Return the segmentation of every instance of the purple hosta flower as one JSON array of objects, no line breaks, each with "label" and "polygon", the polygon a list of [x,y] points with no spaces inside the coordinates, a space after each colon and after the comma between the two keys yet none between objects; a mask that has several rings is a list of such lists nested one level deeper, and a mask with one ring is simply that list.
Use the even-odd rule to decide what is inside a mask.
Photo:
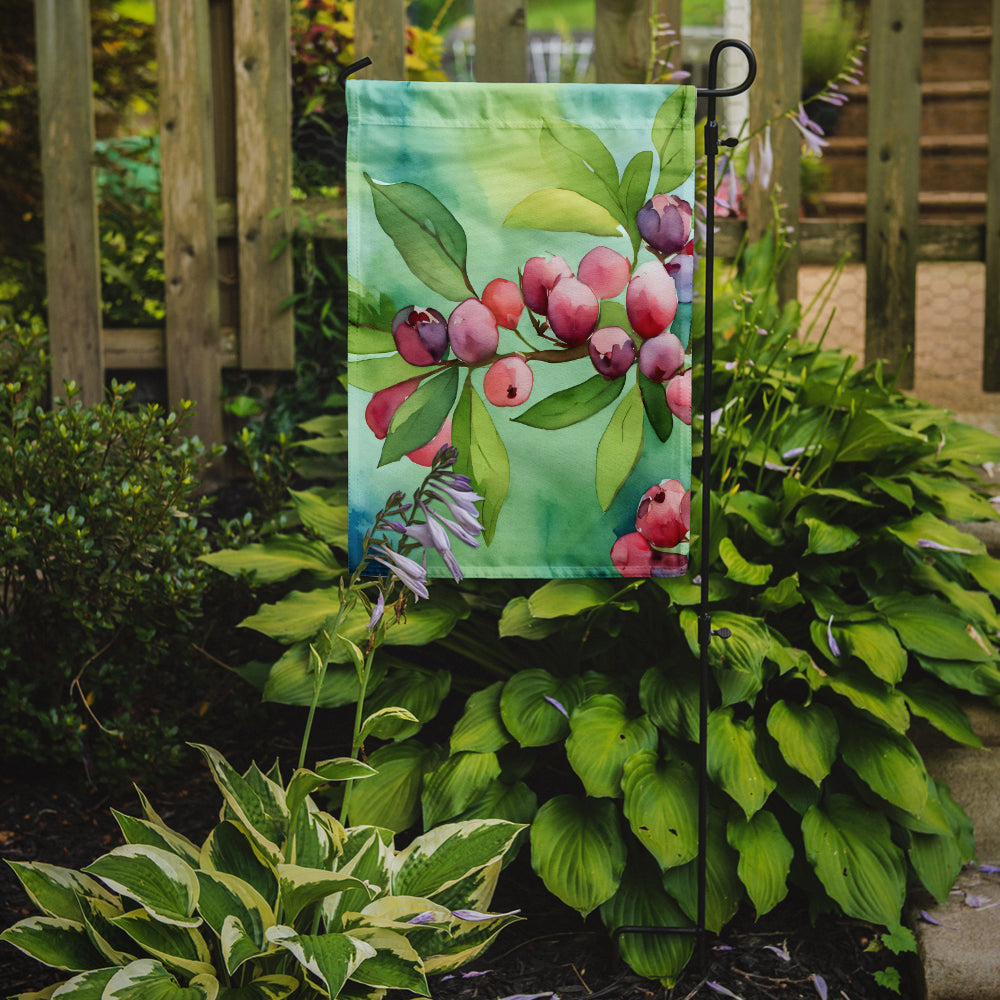
[{"label": "purple hosta flower", "polygon": [[388,568],[417,598],[427,598],[429,594],[426,584],[426,567],[407,556],[395,551],[384,545],[374,545],[371,550],[382,554],[373,556],[373,560]]},{"label": "purple hosta flower", "polygon": [[823,137],[824,133],[821,127],[809,118],[802,104],[800,102],[797,114],[791,114],[791,119],[800,132],[802,136],[808,151],[818,156],[822,156],[822,150],[828,143]]},{"label": "purple hosta flower", "polygon": [[828,987],[823,977],[817,974],[813,974],[810,978],[812,979],[814,987],[821,1000],[827,1000],[828,994]]},{"label": "purple hosta flower", "polygon": [[785,962],[790,962],[790,954],[785,948],[772,945],[765,945],[763,948],[772,952]]},{"label": "purple hosta flower", "polygon": [[458,978],[465,979],[476,978],[488,975],[494,971],[492,970],[487,970],[479,971],[471,970],[469,971],[453,974],[448,974],[441,977],[439,982],[444,982],[449,980]]},{"label": "purple hosta flower", "polygon": [[543,699],[552,705],[563,715],[568,718],[569,714],[566,709],[558,700],[551,696],[545,695]]},{"label": "purple hosta flower", "polygon": [[722,179],[716,190],[715,197],[716,214],[724,216],[738,215],[743,192],[732,158],[727,156]]},{"label": "purple hosta flower", "polygon": [[457,910],[451,910],[452,915],[462,920],[473,922],[485,921],[500,917],[514,916],[520,913],[519,909],[502,913],[489,913],[465,909],[459,909]]},{"label": "purple hosta flower", "polygon": [[769,188],[774,164],[774,158],[771,140],[771,126],[767,125],[762,136],[757,137],[757,141],[751,144],[747,168],[747,180],[749,184],[759,183],[760,187],[765,190]]},{"label": "purple hosta flower", "polygon": [[705,985],[711,990],[724,996],[734,998],[734,1000],[743,1000],[740,996],[719,983],[712,981],[706,981]]},{"label": "purple hosta flower", "polygon": [[385,603],[383,594],[380,589],[378,593],[378,597],[368,624],[367,629],[370,632],[374,630],[383,615]]},{"label": "purple hosta flower", "polygon": [[921,538],[917,540],[917,546],[921,548],[925,548],[937,550],[971,555],[972,551],[968,549],[953,547],[928,539]]},{"label": "purple hosta flower", "polygon": [[418,506],[425,516],[425,521],[404,525],[392,524],[394,528],[415,541],[426,550],[436,550],[457,583],[462,579],[463,575],[451,550],[450,539],[446,530],[431,513],[423,502],[418,502]]},{"label": "purple hosta flower", "polygon": [[1000,866],[988,864],[978,865],[977,870],[983,873],[990,874],[1000,874]]},{"label": "purple hosta flower", "polygon": [[828,645],[833,656],[837,658],[841,657],[841,651],[839,646],[834,637],[832,630],[833,615],[831,614],[828,621],[827,634]]},{"label": "purple hosta flower", "polygon": [[406,923],[419,925],[436,921],[437,917],[434,911],[425,911],[409,919]]}]

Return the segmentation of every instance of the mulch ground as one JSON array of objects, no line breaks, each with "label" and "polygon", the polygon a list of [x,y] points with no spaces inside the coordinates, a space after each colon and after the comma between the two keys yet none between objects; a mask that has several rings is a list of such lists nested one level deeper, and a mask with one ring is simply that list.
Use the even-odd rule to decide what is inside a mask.
[{"label": "mulch ground", "polygon": [[[519,908],[526,919],[502,932],[495,944],[469,968],[447,978],[431,977],[434,1000],[491,1000],[554,996],[567,1000],[685,1000],[734,996],[747,1000],[817,1000],[888,1000],[892,995],[874,982],[873,974],[891,964],[902,972],[901,996],[919,995],[909,967],[886,952],[867,950],[873,939],[872,928],[854,921],[824,918],[812,927],[801,900],[788,901],[756,925],[751,914],[741,913],[721,936],[705,939],[705,968],[689,967],[672,990],[634,975],[617,957],[595,914],[585,922],[546,893],[523,855],[503,873],[493,908],[503,911]],[[140,814],[135,795],[124,791],[112,796],[89,790],[71,777],[8,775],[0,779],[0,859],[36,860],[73,868],[80,868],[123,841],[109,809]],[[220,799],[205,767],[192,750],[192,766],[148,794],[164,821],[197,841],[207,833],[217,815]],[[40,988],[64,978],[0,942],[0,996]],[[9,867],[0,865],[0,927],[8,926],[34,912]],[[238,764],[239,746],[219,745]]]}]

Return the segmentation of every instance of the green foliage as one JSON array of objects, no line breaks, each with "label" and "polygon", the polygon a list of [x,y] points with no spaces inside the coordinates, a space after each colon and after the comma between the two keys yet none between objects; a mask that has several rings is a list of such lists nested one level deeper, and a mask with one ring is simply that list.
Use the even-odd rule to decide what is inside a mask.
[{"label": "green foliage", "polygon": [[45,365],[41,326],[0,323],[1,394],[0,402],[0,558],[0,667],[4,679],[0,731],[5,759],[63,764],[81,759],[105,777],[142,759],[152,765],[158,755],[175,753],[176,732],[168,718],[147,710],[137,717],[139,694],[155,695],[151,677],[165,681],[190,663],[189,640],[195,629],[208,575],[196,558],[207,549],[206,533],[197,521],[204,502],[194,500],[198,476],[209,456],[203,445],[185,434],[187,405],[177,414],[164,414],[157,406],[130,409],[130,386],[113,385],[105,403],[83,407],[74,386],[67,386],[67,399],[46,410],[39,405],[45,393]]},{"label": "green foliage", "polygon": [[393,988],[429,997],[426,974],[450,971],[477,957],[517,914],[487,912],[502,862],[522,827],[499,819],[447,824],[397,850],[390,831],[373,826],[346,827],[318,808],[311,795],[330,783],[370,778],[372,768],[352,758],[338,758],[297,770],[285,785],[276,766],[266,773],[254,765],[241,775],[214,749],[200,745],[224,801],[219,822],[200,846],[166,825],[140,793],[143,818],[115,813],[126,841],[79,872],[35,861],[10,864],[41,915],[27,918],[5,930],[0,938],[52,968],[73,974],[59,988],[59,995],[85,997],[215,997],[242,1000],[264,997],[380,997]]}]

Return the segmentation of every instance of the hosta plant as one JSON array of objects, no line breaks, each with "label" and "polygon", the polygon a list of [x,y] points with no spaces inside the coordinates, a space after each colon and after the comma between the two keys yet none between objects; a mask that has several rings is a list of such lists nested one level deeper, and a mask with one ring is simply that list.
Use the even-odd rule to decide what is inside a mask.
[{"label": "hosta plant", "polygon": [[391,831],[373,826],[345,827],[315,804],[312,794],[330,782],[370,779],[372,768],[352,758],[338,758],[297,770],[285,784],[276,767],[265,773],[254,764],[241,775],[217,751],[201,745],[224,802],[218,823],[200,846],[167,826],[141,794],[142,818],[115,813],[126,841],[79,872],[43,863],[10,863],[40,913],[6,929],[0,938],[64,974],[64,982],[32,996],[87,1000],[278,1000],[285,997],[380,998],[391,988],[428,996],[427,975],[453,969],[478,955],[517,914],[487,912],[502,862],[522,827],[499,820],[446,824],[397,850]]}]

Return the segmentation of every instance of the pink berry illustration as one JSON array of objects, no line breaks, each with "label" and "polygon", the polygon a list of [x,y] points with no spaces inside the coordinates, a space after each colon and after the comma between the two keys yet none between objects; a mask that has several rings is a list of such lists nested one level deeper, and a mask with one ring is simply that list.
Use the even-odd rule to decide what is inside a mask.
[{"label": "pink berry illustration", "polygon": [[628,259],[608,247],[599,246],[588,252],[581,260],[576,277],[592,289],[599,299],[608,299],[616,297],[624,290],[629,280],[630,266]]},{"label": "pink berry illustration", "polygon": [[684,423],[690,426],[692,417],[692,392],[691,369],[670,379],[666,386],[665,392],[667,405],[673,414]]},{"label": "pink berry illustration", "polygon": [[667,479],[648,489],[639,503],[636,518],[636,529],[654,548],[671,548],[686,539],[690,526],[690,494],[678,480]]},{"label": "pink berry illustration", "polygon": [[417,366],[428,366],[438,363],[444,356],[448,348],[448,329],[443,315],[435,309],[412,306],[403,307],[392,320],[392,333],[397,349],[402,357],[410,364]]},{"label": "pink berry illustration", "polygon": [[555,284],[548,296],[547,315],[551,330],[559,340],[570,346],[574,346],[584,343],[595,327],[600,313],[600,304],[597,297],[591,288],[578,279],[571,277],[563,277]]},{"label": "pink berry illustration", "polygon": [[632,532],[618,538],[612,547],[610,555],[613,565],[623,577],[672,577],[684,575],[687,571],[688,559],[686,554],[662,552],[652,548],[643,536],[637,532]]},{"label": "pink berry illustration", "polygon": [[498,346],[499,335],[496,318],[491,310],[479,300],[475,298],[467,298],[452,311],[448,321],[448,334],[452,350],[459,359],[468,364],[478,364],[495,355]]},{"label": "pink berry illustration", "polygon": [[665,332],[643,341],[639,354],[639,369],[645,376],[655,382],[663,383],[673,378],[683,366],[685,358],[684,347],[677,336],[669,332]]},{"label": "pink berry illustration", "polygon": [[500,358],[489,367],[484,378],[484,393],[488,401],[497,406],[518,406],[525,402],[531,393],[533,382],[533,376],[531,370],[523,356],[515,355],[510,357]]},{"label": "pink berry illustration", "polygon": [[492,312],[498,325],[507,329],[515,330],[523,310],[523,301],[517,284],[506,279],[499,278],[491,281],[486,285],[482,295],[482,301]]},{"label": "pink berry illustration", "polygon": [[435,456],[442,447],[452,443],[452,422],[451,417],[447,417],[438,431],[432,439],[422,446],[408,453],[407,457],[417,464],[426,467],[430,467]]},{"label": "pink berry illustration", "polygon": [[657,261],[648,261],[637,268],[629,282],[626,298],[626,309],[629,320],[635,332],[644,338],[653,337],[667,329],[675,317],[677,305],[677,294],[674,282],[662,264]]},{"label": "pink berry illustration", "polygon": [[365,414],[366,423],[378,439],[384,439],[387,435],[392,418],[400,406],[420,384],[420,377],[401,382],[378,391],[374,394],[366,407]]},{"label": "pink berry illustration", "polygon": [[693,280],[695,265],[694,253],[682,252],[666,264],[667,273],[674,279],[679,302],[691,302],[693,297]]},{"label": "pink berry illustration", "polygon": [[539,256],[531,258],[526,262],[522,273],[521,284],[524,302],[535,314],[546,315],[549,295],[556,282],[562,278],[572,277],[572,272],[567,263],[562,257],[554,256],[547,258]]},{"label": "pink berry illustration", "polygon": [[636,220],[639,233],[652,250],[664,255],[672,255],[680,252],[690,238],[692,210],[688,202],[674,195],[658,194],[648,201],[637,213]]},{"label": "pink berry illustration", "polygon": [[636,354],[632,340],[626,331],[619,327],[611,327],[598,328],[590,337],[589,352],[594,367],[607,381],[622,377],[634,363]]}]

